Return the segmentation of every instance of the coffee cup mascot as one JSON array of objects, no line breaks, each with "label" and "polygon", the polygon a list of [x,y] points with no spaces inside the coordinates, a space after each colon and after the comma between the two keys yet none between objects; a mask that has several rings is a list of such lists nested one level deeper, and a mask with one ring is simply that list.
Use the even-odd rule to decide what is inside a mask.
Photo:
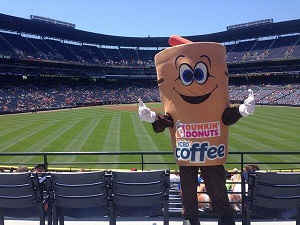
[{"label": "coffee cup mascot", "polygon": [[191,42],[178,36],[172,36],[169,40],[170,47],[158,53],[155,57],[155,62],[157,73],[157,80],[161,99],[165,114],[156,113],[145,106],[143,102],[139,99],[139,118],[143,121],[152,123],[155,132],[162,132],[165,128],[169,128],[174,153],[180,172],[185,222],[194,225],[199,225],[197,197],[197,177],[199,168],[212,204],[213,210],[218,216],[218,225],[234,225],[234,212],[229,203],[225,185],[226,179],[224,165],[228,152],[228,126],[233,124],[242,117],[252,114],[255,108],[254,94],[250,89],[248,97],[243,104],[234,106],[229,104],[228,89],[228,72],[225,60],[225,47],[217,43],[209,43]]}]

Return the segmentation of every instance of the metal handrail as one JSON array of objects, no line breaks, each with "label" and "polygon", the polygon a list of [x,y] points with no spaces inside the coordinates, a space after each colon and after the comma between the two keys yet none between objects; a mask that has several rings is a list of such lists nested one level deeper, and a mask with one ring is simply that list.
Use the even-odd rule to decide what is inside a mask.
[{"label": "metal handrail", "polygon": [[[139,151],[131,152],[133,151],[128,152],[124,151],[120,152],[59,152],[14,152],[16,153],[8,152],[0,153],[0,162],[2,157],[7,156],[42,156],[42,163],[47,167],[50,165],[105,165],[109,164],[113,165],[117,164],[130,165],[128,164],[135,165],[141,165],[141,169],[144,170],[144,165],[176,165],[175,161],[173,162],[145,162],[145,156],[150,155],[173,155],[172,151],[153,152],[149,151],[142,151],[144,152]],[[116,155],[120,156],[121,155],[132,155],[139,156],[139,161],[121,162],[49,162],[49,156],[72,156],[77,155],[109,155],[113,156]],[[300,164],[300,162],[273,162],[259,161],[253,162],[244,160],[246,155],[299,155],[300,152],[290,152],[286,151],[276,152],[270,152],[261,151],[257,152],[229,152],[229,155],[240,155],[240,161],[229,161],[225,164],[230,165],[240,165],[241,171],[246,164],[276,164],[280,165],[287,164],[285,165],[292,164]],[[32,163],[9,162],[5,165],[32,165]]]}]

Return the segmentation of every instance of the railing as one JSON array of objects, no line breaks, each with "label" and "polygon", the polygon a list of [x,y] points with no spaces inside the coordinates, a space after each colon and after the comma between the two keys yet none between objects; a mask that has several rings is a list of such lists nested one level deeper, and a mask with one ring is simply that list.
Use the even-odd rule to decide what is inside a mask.
[{"label": "railing", "polygon": [[[173,155],[172,151],[156,152],[145,151],[143,152],[26,152],[4,153],[0,153],[0,164],[4,164],[2,158],[6,156],[25,156],[23,157],[32,156],[40,156],[41,160],[38,162],[44,164],[47,169],[49,165],[112,165],[139,165],[141,170],[145,170],[145,165],[176,165],[175,161],[173,162],[145,162],[145,156],[162,155]],[[246,161],[246,156],[251,155],[300,155],[300,152],[290,152],[229,152],[229,156],[226,165],[236,165],[242,170],[246,164],[274,165],[287,165],[296,164],[300,165],[300,157],[298,161],[292,162],[270,161]],[[123,156],[121,155],[139,156],[139,161],[115,162],[66,162],[49,162],[49,156]],[[11,162],[5,164],[7,165],[32,165],[33,163]],[[233,155],[239,156],[239,161],[231,161],[230,156],[235,156]]]}]

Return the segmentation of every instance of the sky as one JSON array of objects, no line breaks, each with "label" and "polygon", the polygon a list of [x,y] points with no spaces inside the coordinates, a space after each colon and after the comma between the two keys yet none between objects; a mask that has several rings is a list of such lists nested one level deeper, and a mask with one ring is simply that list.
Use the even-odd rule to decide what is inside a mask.
[{"label": "sky", "polygon": [[209,0],[204,1],[200,0],[149,0],[53,0],[0,0],[0,12],[6,14],[24,18],[28,18],[32,15],[42,16],[51,18],[76,24],[76,28],[92,32],[111,35],[134,37],[165,37],[175,34],[183,36],[208,34],[227,30],[226,26],[259,20],[273,18],[274,22],[278,22],[296,19],[300,19],[300,0],[228,0]]}]

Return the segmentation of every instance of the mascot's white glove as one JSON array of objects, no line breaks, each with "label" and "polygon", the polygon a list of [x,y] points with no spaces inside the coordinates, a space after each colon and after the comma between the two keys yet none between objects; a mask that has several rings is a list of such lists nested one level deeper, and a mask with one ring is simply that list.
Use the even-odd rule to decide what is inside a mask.
[{"label": "mascot's white glove", "polygon": [[139,101],[138,106],[139,106],[138,111],[139,117],[141,121],[145,121],[151,123],[153,123],[155,121],[156,117],[156,113],[153,111],[152,111],[147,107],[146,106],[140,98],[137,100]]},{"label": "mascot's white glove", "polygon": [[240,113],[243,117],[253,114],[255,109],[255,101],[253,91],[250,89],[248,89],[249,94],[247,99],[245,99],[244,103],[239,106],[239,111]]}]

